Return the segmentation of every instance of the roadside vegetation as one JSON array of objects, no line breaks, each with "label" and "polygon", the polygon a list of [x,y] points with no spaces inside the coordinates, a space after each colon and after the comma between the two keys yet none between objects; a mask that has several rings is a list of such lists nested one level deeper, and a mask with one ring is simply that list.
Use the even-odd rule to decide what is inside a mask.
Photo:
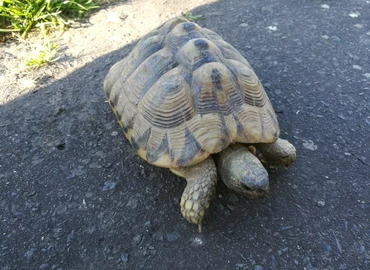
[{"label": "roadside vegetation", "polygon": [[[86,18],[92,10],[96,9],[103,5],[115,1],[113,0],[0,0],[0,42],[4,42],[7,39],[17,39],[26,43],[29,49],[25,56],[20,57],[21,65],[19,70],[34,69],[58,60],[58,36],[77,20]],[[188,12],[181,14],[190,21],[196,21],[205,19],[202,15],[196,15]],[[38,38],[35,41],[34,37]]]},{"label": "roadside vegetation", "polygon": [[182,16],[186,18],[188,20],[194,22],[202,20],[203,20],[206,18],[202,15],[196,15],[188,11],[186,13],[182,13]]},{"label": "roadside vegetation", "polygon": [[19,0],[0,0],[0,34],[5,35],[25,40],[30,33],[41,35],[40,38],[44,40],[41,46],[31,46],[33,49],[29,56],[24,59],[25,66],[29,68],[37,68],[45,64],[57,60],[58,45],[49,37],[51,33],[63,31],[67,28],[77,19],[86,18],[91,10],[98,8],[103,4],[112,2],[108,0]]},{"label": "roadside vegetation", "polygon": [[19,32],[22,38],[26,38],[30,31],[36,28],[43,31],[64,29],[72,23],[74,19],[84,18],[90,10],[98,8],[102,4],[109,2],[100,0],[96,1],[88,0],[4,0],[0,2],[0,32]]}]

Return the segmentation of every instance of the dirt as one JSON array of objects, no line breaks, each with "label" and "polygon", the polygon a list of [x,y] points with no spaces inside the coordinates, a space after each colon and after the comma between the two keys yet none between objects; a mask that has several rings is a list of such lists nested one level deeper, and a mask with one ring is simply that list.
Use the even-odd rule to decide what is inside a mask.
[{"label": "dirt", "polygon": [[0,105],[18,97],[61,78],[101,56],[135,42],[142,36],[157,27],[170,18],[177,16],[200,5],[208,4],[215,1],[164,1],[116,1],[112,4],[103,6],[99,11],[94,13],[88,20],[79,21],[73,24],[71,28],[61,34],[55,33],[46,38],[59,46],[58,60],[54,64],[48,65],[38,70],[31,69],[24,66],[25,59],[32,55],[32,51],[41,46],[44,37],[35,35],[26,40],[10,40],[0,45],[2,56],[3,64],[0,68]]},{"label": "dirt", "polygon": [[[0,91],[0,269],[300,269],[370,269],[370,149],[370,67],[368,59],[370,43],[370,2],[361,0],[345,1],[238,0],[232,1],[120,1],[104,7],[92,15],[89,20],[78,22],[61,36],[58,42],[60,49],[57,61],[36,71],[24,71],[20,60],[30,49],[28,41],[6,42],[1,44]],[[198,23],[218,33],[241,52],[249,61],[262,81],[278,116],[283,136],[297,147],[298,159],[289,169],[269,169],[271,193],[263,200],[249,200],[220,186],[206,217],[202,233],[182,218],[178,204],[186,182],[167,170],[151,166],[137,156],[131,146],[125,139],[104,96],[102,82],[110,67],[128,54],[140,37],[165,21],[188,10],[207,17]]]}]

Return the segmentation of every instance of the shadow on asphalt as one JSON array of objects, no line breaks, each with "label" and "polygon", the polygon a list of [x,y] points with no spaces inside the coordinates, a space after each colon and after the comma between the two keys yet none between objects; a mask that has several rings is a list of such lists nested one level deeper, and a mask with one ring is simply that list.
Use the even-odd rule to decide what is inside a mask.
[{"label": "shadow on asphalt", "polygon": [[[203,234],[198,234],[195,226],[187,223],[180,214],[178,202],[186,182],[164,169],[154,167],[139,158],[124,137],[107,103],[102,88],[102,82],[110,67],[125,56],[133,48],[131,44],[97,59],[60,80],[31,94],[20,97],[4,105],[0,110],[1,165],[0,169],[1,247],[0,253],[1,269],[268,269],[370,269],[369,173],[370,169],[370,155],[368,146],[370,141],[369,79],[363,75],[369,72],[370,67],[364,56],[368,55],[369,35],[369,16],[364,10],[370,6],[364,2],[346,3],[330,2],[330,9],[323,8],[321,1],[239,1],[222,1],[193,10],[193,14],[205,14],[207,19],[198,23],[218,33],[246,57],[262,81],[278,115],[283,137],[297,146],[298,160],[289,170],[270,170],[271,194],[263,200],[251,201],[220,187],[218,197],[213,200],[205,221]],[[355,18],[347,14],[357,11],[363,15]]]}]

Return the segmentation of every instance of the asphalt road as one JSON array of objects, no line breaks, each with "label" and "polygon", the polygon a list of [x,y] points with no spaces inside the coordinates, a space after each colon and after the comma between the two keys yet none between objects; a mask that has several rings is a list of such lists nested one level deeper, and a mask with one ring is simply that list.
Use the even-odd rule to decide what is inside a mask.
[{"label": "asphalt road", "polygon": [[290,0],[268,1],[219,1],[199,8],[192,13],[209,15],[200,24],[215,31],[240,51],[249,61],[262,81],[277,113],[282,132],[281,137],[290,140],[297,148],[297,162],[288,170],[269,170],[272,191],[266,199],[254,201],[232,193],[224,187],[219,187],[218,196],[213,200],[204,224],[203,234],[198,234],[196,226],[187,223],[180,214],[178,202],[186,182],[167,170],[151,166],[139,158],[124,137],[107,103],[102,88],[102,81],[111,66],[130,51],[132,44],[97,59],[64,78],[31,94],[25,95],[0,107],[0,269],[286,269],[370,269],[370,2],[363,0],[341,1]]}]

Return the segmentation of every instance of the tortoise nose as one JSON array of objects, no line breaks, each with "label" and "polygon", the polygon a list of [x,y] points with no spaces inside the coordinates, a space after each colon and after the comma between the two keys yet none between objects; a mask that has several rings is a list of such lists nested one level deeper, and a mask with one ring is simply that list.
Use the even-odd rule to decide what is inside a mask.
[{"label": "tortoise nose", "polygon": [[245,192],[241,192],[249,198],[252,199],[258,198],[262,198],[262,197],[266,196],[269,190],[268,188],[261,189],[255,188],[253,189],[247,186],[243,185],[242,186],[242,187],[244,191]]},{"label": "tortoise nose", "polygon": [[252,173],[246,175],[240,179],[240,181],[243,187],[248,190],[261,190],[268,191],[269,189],[269,179],[267,171],[263,168],[259,169],[255,169]]},{"label": "tortoise nose", "polygon": [[260,188],[256,187],[250,187],[246,185],[242,184],[242,188],[246,190],[247,191],[253,191],[259,193],[265,193],[269,191],[269,187],[268,183],[267,185]]}]

